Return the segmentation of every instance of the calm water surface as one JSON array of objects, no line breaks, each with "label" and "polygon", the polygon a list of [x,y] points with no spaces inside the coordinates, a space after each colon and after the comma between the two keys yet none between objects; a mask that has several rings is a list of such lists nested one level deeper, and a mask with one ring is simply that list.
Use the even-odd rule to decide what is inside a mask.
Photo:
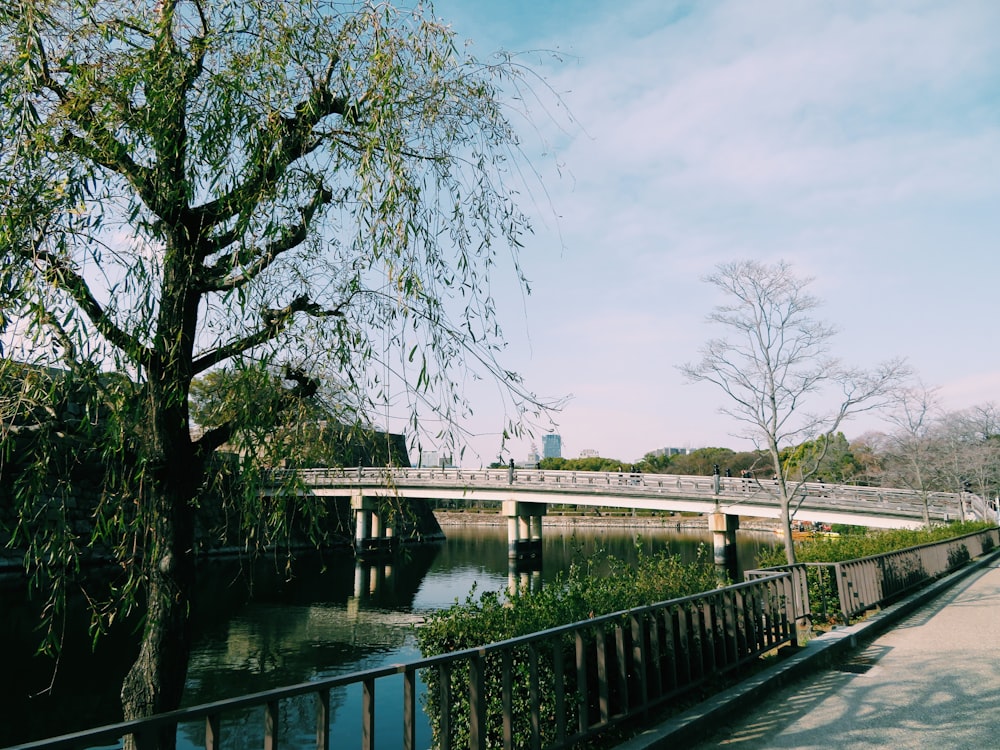
[{"label": "calm water surface", "polygon": [[[289,576],[280,563],[263,561],[249,569],[235,561],[207,563],[193,609],[196,636],[183,703],[192,705],[276,687],[419,658],[412,630],[430,612],[464,599],[471,590],[501,590],[509,584],[505,526],[446,527],[447,542],[433,547],[408,549],[390,565],[357,567],[349,555],[332,555],[300,561]],[[135,654],[134,637],[125,629],[99,641],[93,653],[82,624],[68,627],[63,657],[58,664],[35,655],[37,607],[26,601],[18,585],[0,589],[4,613],[0,628],[9,657],[0,689],[0,746],[120,720],[117,696],[121,680]],[[699,544],[710,543],[710,535],[653,529],[564,529],[546,526],[541,580],[550,581],[574,559],[603,550],[622,559],[635,559],[638,548],[650,553],[666,547],[690,561],[697,557]],[[331,695],[331,715],[338,748],[360,744],[360,689],[336,691]],[[399,690],[379,681],[378,717],[393,717],[393,722],[378,721],[378,745],[385,748],[401,746]],[[288,746],[298,747],[314,729],[312,697],[282,708]],[[256,746],[261,724],[259,711],[224,718],[224,747]],[[772,544],[773,535],[739,532],[740,567],[752,567],[759,547]],[[179,747],[203,747],[203,725],[181,726]],[[418,728],[419,747],[429,745],[429,729]]]}]

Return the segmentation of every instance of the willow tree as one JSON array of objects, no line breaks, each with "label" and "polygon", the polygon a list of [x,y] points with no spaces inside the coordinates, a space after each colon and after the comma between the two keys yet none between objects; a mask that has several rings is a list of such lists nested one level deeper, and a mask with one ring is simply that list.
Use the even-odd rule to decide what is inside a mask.
[{"label": "willow tree", "polygon": [[[528,222],[512,200],[521,154],[502,92],[518,85],[518,68],[506,60],[484,65],[457,47],[451,31],[422,6],[400,11],[386,3],[321,0],[13,0],[0,5],[0,189],[5,197],[0,222],[0,325],[6,354],[59,372],[91,400],[73,429],[103,462],[102,497],[90,538],[36,524],[39,477],[49,477],[48,503],[66,483],[44,467],[45,454],[67,432],[38,418],[35,470],[19,476],[20,527],[32,575],[64,577],[88,546],[112,553],[123,571],[101,613],[108,619],[141,603],[144,617],[140,655],[123,683],[122,699],[127,719],[174,708],[180,700],[189,649],[188,607],[196,570],[192,554],[199,493],[212,481],[211,457],[224,443],[240,452],[247,474],[288,443],[267,438],[306,399],[332,394],[342,418],[360,418],[395,398],[417,417],[429,404],[450,420],[467,411],[461,386],[467,366],[503,381],[511,424],[538,403],[496,359],[503,342],[490,285],[499,270],[524,286],[517,253]],[[284,392],[261,402],[234,396],[229,418],[203,432],[192,429],[188,396],[193,377],[224,367],[252,394],[276,374],[284,378]],[[280,527],[291,499],[265,503],[251,491],[242,513]],[[44,401],[45,393],[23,393],[25,400]],[[170,736],[149,741],[170,746]]]},{"label": "willow tree", "polygon": [[[812,279],[797,276],[783,260],[771,265],[747,259],[720,265],[705,281],[723,293],[726,301],[709,313],[708,321],[723,328],[729,337],[712,339],[702,347],[702,361],[679,368],[691,382],[711,382],[727,396],[720,412],[732,418],[739,428],[735,435],[752,441],[770,460],[775,482],[766,486],[778,501],[787,561],[796,562],[791,527],[793,516],[803,499],[803,485],[818,475],[839,427],[851,416],[886,405],[907,370],[900,361],[889,361],[870,371],[846,367],[830,354],[830,344],[836,329],[812,316],[820,301],[806,290]],[[807,440],[815,441],[816,449],[796,462],[783,461],[784,450]]]}]

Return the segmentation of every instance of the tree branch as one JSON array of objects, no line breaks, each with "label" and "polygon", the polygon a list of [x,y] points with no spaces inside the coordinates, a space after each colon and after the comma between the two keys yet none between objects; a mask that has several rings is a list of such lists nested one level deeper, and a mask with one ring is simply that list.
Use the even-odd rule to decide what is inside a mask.
[{"label": "tree branch", "polygon": [[324,309],[316,303],[310,301],[307,296],[301,295],[293,300],[289,305],[279,309],[266,309],[262,311],[264,326],[257,331],[198,357],[193,363],[192,373],[196,375],[232,357],[261,345],[276,338],[287,328],[295,314],[301,312],[317,318],[343,316],[342,308],[350,301],[344,301],[332,309]]},{"label": "tree branch", "polygon": [[61,145],[81,157],[124,176],[155,212],[155,208],[149,201],[148,187],[151,182],[151,171],[137,164],[130,156],[125,146],[106,129],[99,126],[98,119],[91,108],[91,102],[67,90],[53,75],[49,67],[47,50],[40,48],[41,71],[40,88],[46,89],[55,95],[66,111],[71,121],[77,124],[90,138],[90,142],[67,129],[63,135]]},{"label": "tree branch", "polygon": [[[284,392],[281,397],[281,412],[287,410],[293,402],[314,396],[319,391],[319,381],[307,375],[303,370],[286,366],[283,373],[283,379],[295,381],[295,386]],[[231,440],[237,426],[241,423],[241,419],[237,418],[228,420],[224,423],[206,431],[199,439],[194,442],[195,455],[199,460],[203,460],[212,452]]]},{"label": "tree branch", "polygon": [[[281,117],[275,112],[258,130],[260,146],[257,159],[251,164],[244,180],[225,195],[194,210],[198,221],[204,226],[215,225],[245,211],[247,206],[255,203],[259,197],[271,189],[292,162],[320,147],[321,141],[311,136],[313,127],[326,117],[333,114],[346,115],[351,109],[346,96],[335,96],[329,87],[329,76],[327,79],[317,84],[307,98],[297,104],[291,117]],[[277,129],[276,135],[269,132],[272,127]]]},{"label": "tree branch", "polygon": [[[280,237],[260,251],[253,247],[244,248],[231,259],[223,259],[204,270],[202,290],[208,292],[234,289],[254,279],[275,261],[280,255],[305,241],[311,221],[320,207],[329,203],[333,198],[333,193],[321,185],[310,203],[301,210],[301,221],[293,227],[285,228]],[[223,236],[218,241],[220,245],[225,240],[227,245],[236,238]],[[229,275],[239,268],[239,273],[235,276]]]},{"label": "tree branch", "polygon": [[135,364],[142,366],[149,364],[152,353],[135,338],[124,331],[107,315],[105,309],[94,296],[83,277],[70,268],[65,261],[54,254],[39,248],[37,243],[30,254],[23,251],[19,253],[28,260],[42,264],[42,274],[52,286],[66,291],[103,337],[110,343],[120,349],[132,359]]}]

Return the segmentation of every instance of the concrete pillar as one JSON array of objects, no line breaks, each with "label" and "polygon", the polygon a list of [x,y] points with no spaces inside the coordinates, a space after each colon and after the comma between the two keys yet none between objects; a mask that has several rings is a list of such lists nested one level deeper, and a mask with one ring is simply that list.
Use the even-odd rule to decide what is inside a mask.
[{"label": "concrete pillar", "polygon": [[502,502],[502,513],[508,518],[508,557],[513,560],[534,559],[541,560],[542,518],[545,514],[546,506],[540,503],[526,503],[510,500]]},{"label": "concrete pillar", "polygon": [[355,536],[355,548],[356,554],[370,556],[387,554],[391,552],[395,542],[391,528],[387,527],[379,516],[378,498],[363,496],[360,491],[352,493],[351,502],[356,521]]},{"label": "concrete pillar", "polygon": [[737,582],[738,570],[736,548],[736,532],[739,527],[739,516],[716,512],[709,514],[709,529],[712,533],[713,541],[714,563],[728,574],[733,582]]},{"label": "concrete pillar", "polygon": [[518,541],[531,541],[531,531],[530,516],[524,515],[525,511],[522,509],[517,517],[518,523]]},{"label": "concrete pillar", "polygon": [[542,515],[535,515],[530,517],[530,523],[531,529],[530,538],[536,541],[540,544],[542,541]]},{"label": "concrete pillar", "polygon": [[[518,521],[517,517],[513,515],[509,515],[507,519],[508,531],[508,555],[509,559],[516,559],[518,546],[517,541],[519,540],[518,531]],[[504,512],[506,513],[506,503],[504,503],[505,508]]]},{"label": "concrete pillar", "polygon": [[355,510],[356,525],[355,536],[356,546],[362,544],[364,540],[370,538],[370,524],[371,512],[362,508]]}]

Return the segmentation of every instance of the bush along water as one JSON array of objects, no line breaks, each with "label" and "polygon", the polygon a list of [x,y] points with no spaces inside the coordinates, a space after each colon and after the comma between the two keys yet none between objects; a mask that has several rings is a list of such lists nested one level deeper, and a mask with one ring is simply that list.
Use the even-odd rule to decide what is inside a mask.
[{"label": "bush along water", "polygon": [[[464,601],[433,613],[416,631],[416,640],[424,657],[479,646],[619,611],[711,590],[727,583],[716,570],[709,551],[702,547],[695,563],[686,563],[668,551],[653,555],[642,554],[634,565],[603,554],[575,561],[567,572],[538,591],[518,593],[473,591]],[[424,699],[436,747],[467,747],[469,739],[468,666],[466,662],[454,664],[450,672],[449,721],[442,716],[442,687],[437,669],[423,675],[428,686]],[[543,648],[538,656],[538,664],[542,741],[543,746],[555,741],[554,659],[557,651],[565,661],[571,658],[575,646],[573,636],[566,636],[560,648]],[[484,692],[488,702],[486,709],[487,747],[502,747],[503,718],[501,656],[485,659]],[[527,691],[514,690],[514,747],[530,746],[531,730]],[[512,676],[513,684],[527,685],[531,668],[528,647],[513,651]],[[575,725],[577,706],[572,701],[567,705],[569,726]],[[568,695],[575,689],[575,671],[566,669]]]},{"label": "bush along water", "polygon": [[[957,522],[927,529],[866,530],[856,527],[834,528],[841,533],[839,537],[820,536],[796,542],[796,560],[801,563],[834,563],[879,555],[925,544],[942,541],[992,528],[995,524],[983,522]],[[811,611],[816,615],[827,612],[831,620],[837,616],[840,606],[836,583],[832,575],[822,568],[810,568],[807,572]],[[758,554],[758,565],[762,568],[784,565],[786,560],[784,546],[779,544],[770,549],[762,549]],[[952,553],[955,559],[949,561],[952,568],[968,561],[967,549],[962,560],[960,551]],[[896,571],[902,576],[908,571]]]},{"label": "bush along water", "polygon": [[[796,559],[800,562],[838,562],[872,556],[920,545],[944,540],[992,528],[996,524],[981,522],[966,522],[943,525],[927,529],[869,530],[863,533],[842,534],[838,537],[818,537],[796,542]],[[759,568],[783,565],[786,559],[783,544],[770,549],[762,549],[758,554]]]}]

